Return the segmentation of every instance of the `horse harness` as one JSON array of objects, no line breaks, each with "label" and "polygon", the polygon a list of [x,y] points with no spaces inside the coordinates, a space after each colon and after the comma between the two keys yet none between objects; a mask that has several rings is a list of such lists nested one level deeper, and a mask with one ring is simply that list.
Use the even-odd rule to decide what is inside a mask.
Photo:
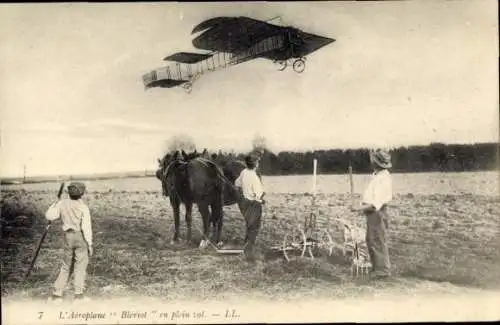
[{"label": "horse harness", "polygon": [[208,159],[200,157],[194,158],[197,160],[202,164],[207,167],[209,167],[211,166],[215,168],[217,176],[219,179],[220,180],[224,183],[231,184],[229,185],[234,186],[230,180],[225,176],[223,172],[218,165],[214,162]]}]

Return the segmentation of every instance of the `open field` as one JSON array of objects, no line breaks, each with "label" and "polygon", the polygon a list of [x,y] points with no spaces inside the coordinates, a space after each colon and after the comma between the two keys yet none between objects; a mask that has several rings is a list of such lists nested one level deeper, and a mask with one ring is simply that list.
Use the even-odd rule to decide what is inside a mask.
[{"label": "open field", "polygon": [[[196,208],[193,217],[193,242],[189,244],[170,244],[173,228],[171,208],[161,194],[159,182],[147,178],[125,180],[88,182],[89,192],[85,198],[91,209],[95,242],[95,252],[89,267],[88,294],[94,298],[146,296],[170,300],[210,300],[234,297],[281,300],[302,299],[306,296],[343,299],[356,297],[431,294],[469,292],[500,289],[500,201],[498,195],[498,173],[439,174],[399,174],[394,176],[395,197],[390,226],[390,252],[396,278],[390,282],[372,283],[349,277],[349,267],[337,251],[329,258],[321,257],[313,261],[306,259],[286,263],[280,255],[269,251],[270,247],[281,243],[285,232],[303,221],[303,217],[311,211],[311,196],[305,194],[311,187],[311,177],[264,177],[268,193],[264,221],[259,239],[262,260],[251,265],[240,257],[218,255],[209,248],[205,251],[199,251],[201,220]],[[26,270],[32,253],[45,225],[43,218],[44,211],[54,199],[58,188],[57,183],[2,187],[2,295],[4,299],[35,299],[47,296],[57,275],[62,244],[62,232],[57,223],[49,232],[31,276],[24,284],[17,278]],[[357,224],[363,225],[363,218],[348,211],[350,196],[347,176],[320,176],[317,181],[321,191],[317,197],[318,226],[336,234],[335,216],[355,220]],[[244,238],[244,222],[236,206],[225,207],[223,239],[228,245],[240,246]],[[356,191],[360,191],[369,179],[369,175],[354,175]],[[185,234],[184,221],[181,215],[181,232]]]},{"label": "open field", "polygon": [[[500,175],[498,171],[483,172],[443,173],[393,173],[393,191],[397,194],[463,194],[486,195],[500,195]],[[107,191],[158,191],[162,188],[156,177],[135,177],[133,178],[126,178],[91,180],[85,181],[89,190],[98,192]],[[267,191],[271,193],[303,193],[310,192],[312,187],[312,179],[310,175],[294,175],[290,176],[264,176],[263,181]],[[317,175],[318,193],[350,193],[348,175]],[[59,184],[56,182],[36,183],[2,186],[2,189],[19,189],[44,191],[50,189],[57,191]],[[354,174],[355,192],[360,192],[369,181],[370,175],[362,174]]]}]

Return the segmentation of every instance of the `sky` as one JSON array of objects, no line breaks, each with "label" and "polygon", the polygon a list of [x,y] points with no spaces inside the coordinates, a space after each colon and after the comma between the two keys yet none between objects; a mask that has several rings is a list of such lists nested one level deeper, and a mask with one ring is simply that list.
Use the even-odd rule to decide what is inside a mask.
[{"label": "sky", "polygon": [[[27,175],[78,174],[154,169],[170,138],[177,135],[189,135],[199,149],[249,151],[254,135],[265,136],[269,148],[275,152],[286,150],[300,151],[331,148],[388,147],[427,144],[431,142],[457,143],[496,142],[499,134],[497,3],[492,0],[446,1],[224,3],[94,3],[0,4],[0,176],[20,176],[25,165]],[[201,21],[218,16],[246,16],[264,20],[280,15],[279,24],[295,26],[307,32],[334,38],[335,42],[308,56],[305,72],[298,74],[289,69],[280,72],[272,62],[260,59],[202,76],[188,95],[182,88],[144,90],[141,75],[165,65],[164,57],[178,51],[193,51],[191,29]]]}]

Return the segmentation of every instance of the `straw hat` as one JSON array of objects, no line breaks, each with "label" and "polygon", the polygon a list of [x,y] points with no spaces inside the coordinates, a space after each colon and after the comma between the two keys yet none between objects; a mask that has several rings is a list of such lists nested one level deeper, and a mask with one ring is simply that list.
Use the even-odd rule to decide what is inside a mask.
[{"label": "straw hat", "polygon": [[372,161],[380,167],[385,169],[392,168],[391,157],[388,151],[384,149],[375,149],[377,150],[372,150],[370,153],[370,157]]}]

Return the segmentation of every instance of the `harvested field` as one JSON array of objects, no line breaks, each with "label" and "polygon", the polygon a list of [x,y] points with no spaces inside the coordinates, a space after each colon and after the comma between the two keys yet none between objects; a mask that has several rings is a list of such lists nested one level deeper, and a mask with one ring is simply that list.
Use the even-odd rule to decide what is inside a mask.
[{"label": "harvested field", "polygon": [[[88,294],[95,298],[155,297],[171,301],[184,300],[217,300],[234,297],[281,300],[300,299],[307,296],[342,299],[354,297],[451,293],[500,289],[500,201],[494,192],[479,194],[456,192],[452,186],[448,194],[445,190],[450,181],[439,181],[439,175],[433,175],[436,179],[428,188],[427,194],[412,194],[411,183],[404,187],[407,193],[396,192],[390,225],[390,252],[396,278],[389,282],[372,283],[349,277],[349,267],[337,251],[330,258],[306,259],[286,263],[280,254],[273,254],[268,248],[280,244],[286,231],[303,223],[303,217],[311,211],[311,196],[306,194],[275,191],[268,194],[264,221],[259,239],[262,260],[251,265],[238,256],[222,256],[209,249],[203,251],[199,249],[201,222],[199,212],[193,211],[193,243],[170,244],[173,228],[172,212],[168,203],[158,188],[135,190],[133,184],[150,180],[132,179],[128,190],[114,190],[90,185],[86,199],[91,209],[95,242],[95,252],[89,267]],[[59,268],[59,258],[62,252],[62,231],[57,223],[50,229],[30,278],[25,282],[20,281],[45,225],[43,214],[55,197],[58,187],[58,183],[47,183],[44,189],[36,188],[2,187],[2,259],[2,298],[7,299],[38,299],[48,295]],[[327,194],[322,191],[317,197],[318,227],[327,229],[335,235],[335,216],[351,219],[362,225],[364,219],[348,211],[350,197],[344,184],[339,183],[340,191]],[[223,239],[227,245],[240,246],[244,238],[244,222],[236,206],[225,207]],[[356,183],[360,188],[368,176],[357,175]],[[181,217],[181,232],[185,234],[184,221]],[[479,177],[469,183],[487,181]],[[324,189],[326,176],[318,185]],[[294,188],[290,176],[288,186]],[[266,185],[273,180],[267,177]]]}]

